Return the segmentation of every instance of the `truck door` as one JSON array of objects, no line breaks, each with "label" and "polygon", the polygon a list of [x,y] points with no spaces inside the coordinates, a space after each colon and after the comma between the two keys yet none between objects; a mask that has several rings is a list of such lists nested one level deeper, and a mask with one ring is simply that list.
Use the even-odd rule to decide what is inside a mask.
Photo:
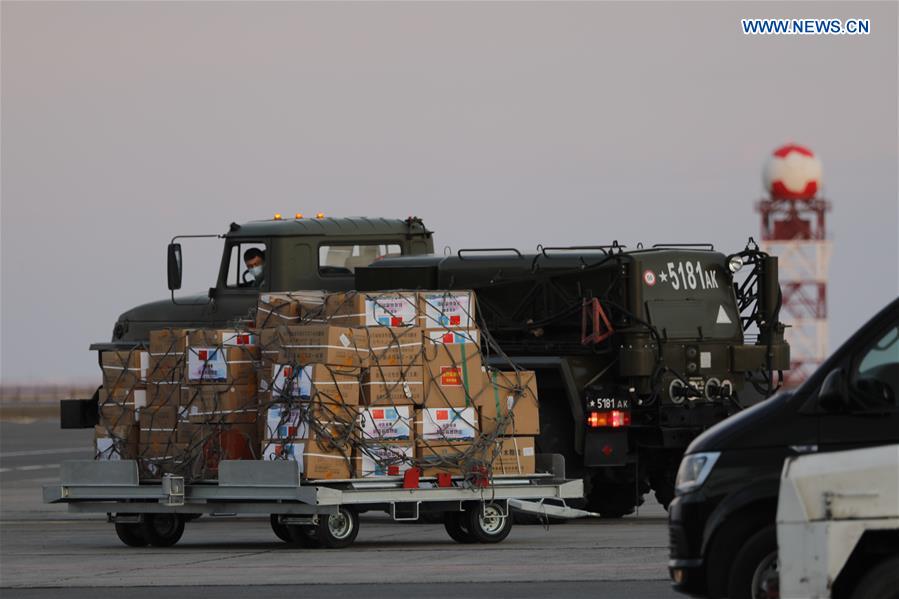
[{"label": "truck door", "polygon": [[820,435],[819,450],[832,451],[899,442],[899,321],[893,316],[876,327],[849,352],[842,365],[846,374],[849,408],[847,412],[831,412],[820,415]]}]

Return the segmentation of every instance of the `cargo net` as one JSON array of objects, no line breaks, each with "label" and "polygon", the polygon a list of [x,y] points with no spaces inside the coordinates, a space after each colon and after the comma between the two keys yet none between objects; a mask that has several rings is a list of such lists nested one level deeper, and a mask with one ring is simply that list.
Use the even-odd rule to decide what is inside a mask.
[{"label": "cargo net", "polygon": [[[147,349],[103,353],[104,383],[97,436],[97,459],[137,459],[144,479],[171,473],[193,480],[216,479],[219,461],[239,459],[291,460],[305,480],[333,480],[404,476],[407,472],[437,479],[438,484],[484,486],[496,475],[527,475],[535,472],[534,436],[539,433],[536,376],[514,367],[475,319],[475,295],[469,291],[394,291],[390,292],[294,293],[261,294],[253,323],[229,330],[153,330]],[[502,370],[487,366],[487,355],[502,363]]]}]

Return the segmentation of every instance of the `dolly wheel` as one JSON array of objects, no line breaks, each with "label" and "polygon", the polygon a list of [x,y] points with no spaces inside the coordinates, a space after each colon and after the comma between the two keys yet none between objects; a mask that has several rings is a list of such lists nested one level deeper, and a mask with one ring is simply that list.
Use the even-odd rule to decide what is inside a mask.
[{"label": "dolly wheel", "polygon": [[279,514],[270,514],[270,522],[272,530],[279,539],[287,543],[291,543],[293,541],[287,526],[279,521]]},{"label": "dolly wheel", "polygon": [[295,545],[302,548],[318,548],[321,546],[316,536],[316,527],[312,525],[307,525],[287,524],[286,527],[290,541]]},{"label": "dolly wheel", "polygon": [[347,547],[353,543],[358,533],[359,527],[359,519],[357,514],[344,506],[340,506],[336,514],[320,516],[316,536],[323,547],[334,549]]},{"label": "dolly wheel", "polygon": [[462,544],[469,544],[478,542],[478,539],[473,536],[468,530],[465,525],[466,516],[466,512],[446,512],[444,515],[444,526],[446,531],[453,540]]},{"label": "dolly wheel", "polygon": [[512,527],[512,517],[502,505],[497,503],[476,504],[465,511],[466,516],[465,523],[468,530],[477,541],[483,543],[499,543],[507,537]]},{"label": "dolly wheel", "polygon": [[116,533],[120,540],[126,545],[130,547],[143,547],[149,544],[143,533],[140,523],[122,523],[116,522],[115,527]]},{"label": "dolly wheel", "polygon": [[155,547],[169,547],[175,545],[180,539],[184,531],[184,520],[179,514],[169,513],[160,513],[156,514],[144,514],[144,520],[141,526],[143,535],[149,544]]}]

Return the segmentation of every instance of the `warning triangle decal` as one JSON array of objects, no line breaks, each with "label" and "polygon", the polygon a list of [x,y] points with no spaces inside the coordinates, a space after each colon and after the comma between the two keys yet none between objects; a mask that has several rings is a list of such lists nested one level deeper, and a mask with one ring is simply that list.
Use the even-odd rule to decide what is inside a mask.
[{"label": "warning triangle decal", "polygon": [[717,315],[716,324],[731,324],[732,322],[724,309],[723,305],[719,305],[719,310]]}]

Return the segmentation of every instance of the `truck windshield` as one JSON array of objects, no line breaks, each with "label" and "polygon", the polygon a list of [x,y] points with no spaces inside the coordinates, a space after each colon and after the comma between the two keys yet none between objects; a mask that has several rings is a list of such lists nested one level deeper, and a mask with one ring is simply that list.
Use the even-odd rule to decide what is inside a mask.
[{"label": "truck windshield", "polygon": [[402,253],[400,245],[396,244],[336,244],[332,245],[321,245],[319,249],[319,273],[326,276],[343,276],[352,275],[357,267],[367,266],[376,261],[389,256],[400,256]]}]

